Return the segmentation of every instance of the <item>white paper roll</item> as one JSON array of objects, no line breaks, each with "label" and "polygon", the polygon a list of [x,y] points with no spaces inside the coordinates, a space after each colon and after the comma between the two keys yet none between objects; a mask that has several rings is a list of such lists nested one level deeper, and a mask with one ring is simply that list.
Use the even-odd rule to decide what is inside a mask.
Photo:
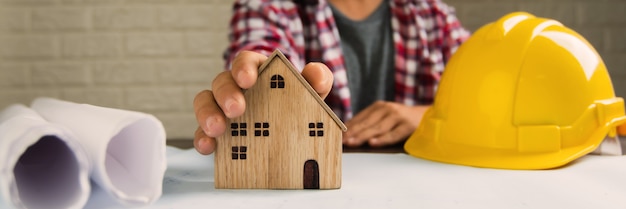
[{"label": "white paper roll", "polygon": [[122,204],[135,206],[149,204],[160,198],[162,191],[162,181],[166,167],[165,148],[165,131],[160,121],[151,115],[138,112],[73,103],[49,98],[39,98],[33,101],[31,107],[48,121],[66,126],[75,134],[79,143],[85,148],[92,167],[91,174],[92,179],[105,191]]},{"label": "white paper roll", "polygon": [[5,109],[0,115],[0,189],[4,204],[8,204],[7,207],[24,208],[82,208],[87,201],[90,193],[90,186],[88,172],[88,161],[86,155],[71,133],[62,126],[49,123],[42,118],[37,113],[23,105],[14,105]]}]

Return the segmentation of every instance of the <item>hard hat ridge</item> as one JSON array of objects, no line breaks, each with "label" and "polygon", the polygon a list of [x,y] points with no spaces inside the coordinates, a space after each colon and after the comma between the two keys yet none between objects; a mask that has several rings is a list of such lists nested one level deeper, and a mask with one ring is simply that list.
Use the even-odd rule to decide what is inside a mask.
[{"label": "hard hat ridge", "polygon": [[443,162],[482,167],[513,169],[547,169],[561,166],[594,150],[602,141],[606,135],[615,133],[615,127],[626,121],[623,98],[615,97],[610,77],[602,60],[593,47],[579,34],[554,20],[536,17],[528,13],[516,12],[507,15],[495,22],[483,26],[464,43],[451,58],[443,74],[433,106],[426,112],[420,125],[405,144],[405,151],[414,156]]}]

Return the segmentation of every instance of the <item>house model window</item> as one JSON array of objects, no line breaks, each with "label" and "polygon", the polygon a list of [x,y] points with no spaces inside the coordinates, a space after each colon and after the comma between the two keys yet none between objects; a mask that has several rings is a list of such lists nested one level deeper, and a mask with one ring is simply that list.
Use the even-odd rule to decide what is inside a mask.
[{"label": "house model window", "polygon": [[233,146],[232,149],[232,160],[246,160],[247,158],[247,147],[245,146]]},{"label": "house model window", "polygon": [[283,88],[285,87],[285,83],[284,79],[281,75],[275,74],[277,75],[273,75],[271,78],[270,84],[271,88]]},{"label": "house model window", "polygon": [[246,132],[247,124],[248,123],[231,123],[231,136],[247,136],[247,130]]},{"label": "house model window", "polygon": [[261,123],[256,122],[258,123],[255,123],[255,136],[263,136],[265,137],[269,136],[269,123],[265,122]]},{"label": "house model window", "polygon": [[324,136],[323,125],[323,123],[322,122],[318,122],[316,123],[309,123],[308,128],[309,126],[309,136],[313,137],[316,136]]}]

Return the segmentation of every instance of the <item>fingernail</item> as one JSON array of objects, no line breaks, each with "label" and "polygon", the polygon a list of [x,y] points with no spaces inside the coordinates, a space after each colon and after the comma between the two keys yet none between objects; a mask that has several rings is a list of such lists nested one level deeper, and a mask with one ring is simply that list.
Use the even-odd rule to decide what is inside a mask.
[{"label": "fingernail", "polygon": [[[212,134],[216,121],[215,117],[208,117],[206,121],[206,130],[204,130],[205,134],[208,136],[213,136]],[[201,141],[203,141],[202,139]]]},{"label": "fingernail", "polygon": [[378,144],[379,143],[379,139],[375,138],[372,138],[370,141],[370,143],[374,144]]},{"label": "fingernail", "polygon": [[205,150],[208,142],[207,143],[207,138],[200,138],[197,143],[197,145],[196,150],[200,153],[204,155],[205,155],[209,153]]},{"label": "fingernail", "polygon": [[245,78],[245,76],[243,72],[244,71],[239,71],[237,75],[236,74],[236,79],[237,77],[238,82],[243,82]]},{"label": "fingernail", "polygon": [[225,114],[230,117],[232,115],[232,111],[237,102],[234,99],[230,98],[231,99],[227,99],[225,103],[225,107],[226,107],[224,111]]},{"label": "fingernail", "polygon": [[198,141],[198,146],[201,150],[204,146],[205,148],[206,142],[206,138],[200,138]]},{"label": "fingernail", "polygon": [[350,138],[349,137],[347,141],[349,142],[347,143],[352,143],[356,140],[352,137],[351,137]]}]

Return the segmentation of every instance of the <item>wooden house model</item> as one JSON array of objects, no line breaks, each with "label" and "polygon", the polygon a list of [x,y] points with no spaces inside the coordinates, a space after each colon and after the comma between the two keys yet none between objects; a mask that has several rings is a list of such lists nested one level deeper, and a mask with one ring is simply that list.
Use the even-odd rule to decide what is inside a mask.
[{"label": "wooden house model", "polygon": [[342,134],[346,127],[282,53],[276,50],[259,69],[258,79],[254,86],[244,91],[244,95],[247,103],[245,112],[242,116],[227,120],[227,132],[217,139],[217,149],[215,153],[215,188],[262,189],[338,189],[341,185],[341,172]]}]

